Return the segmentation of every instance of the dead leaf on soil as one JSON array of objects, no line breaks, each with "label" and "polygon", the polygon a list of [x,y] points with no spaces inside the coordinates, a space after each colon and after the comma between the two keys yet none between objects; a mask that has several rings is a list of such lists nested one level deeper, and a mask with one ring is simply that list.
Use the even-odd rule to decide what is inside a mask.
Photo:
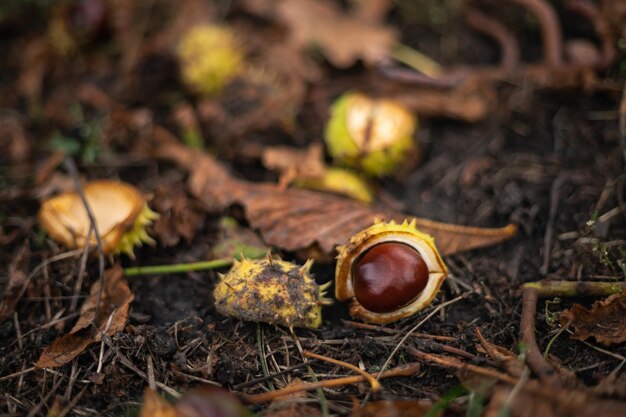
[{"label": "dead leaf on soil", "polygon": [[[282,189],[274,184],[249,182],[236,179],[225,167],[210,155],[193,151],[172,140],[171,135],[164,134],[154,138],[159,141],[156,151],[157,156],[173,161],[190,173],[188,185],[191,193],[210,211],[220,211],[234,204],[241,204],[252,227],[259,230],[267,244],[291,251],[309,248],[316,244],[327,254],[332,254],[336,246],[344,244],[356,233],[372,224],[376,218],[401,222],[406,218],[413,220],[413,216],[390,210],[378,210],[361,203],[336,196],[300,189]],[[417,228],[434,236],[441,253],[445,255],[496,244],[515,236],[517,226],[510,224],[501,228],[488,229],[462,226],[438,222],[416,217]]]},{"label": "dead leaf on soil", "polygon": [[[369,402],[364,406],[355,408],[350,415],[350,417],[423,417],[432,407],[432,403],[424,400],[384,400],[382,401],[373,401]],[[442,413],[438,413],[433,416],[438,416]]]},{"label": "dead leaf on soil", "polygon": [[92,286],[88,297],[81,308],[79,319],[70,332],[54,341],[51,345],[45,348],[35,366],[39,368],[45,368],[61,366],[75,358],[88,346],[101,340],[103,332],[109,336],[123,329],[126,323],[130,304],[134,298],[122,273],[122,268],[117,265],[111,269],[106,271],[104,277],[104,285],[100,302],[99,316],[95,317],[100,289],[100,281],[95,282]]},{"label": "dead leaf on soil", "polygon": [[533,417],[537,416],[550,417],[623,417],[626,413],[626,403],[597,397],[587,392],[561,389],[556,390],[541,386],[538,381],[529,381],[517,395],[511,395],[511,387],[497,387],[483,416],[488,417],[500,417],[506,406],[509,417]]},{"label": "dead leaf on soil", "polygon": [[397,38],[397,33],[390,27],[375,19],[383,14],[379,11],[373,12],[368,8],[360,11],[358,6],[347,12],[343,11],[336,3],[325,0],[285,0],[279,1],[257,0],[249,0],[244,3],[246,8],[253,13],[259,14],[267,18],[279,20],[290,30],[291,42],[301,48],[307,48],[313,45],[321,48],[325,55],[332,64],[340,68],[345,68],[354,64],[358,58],[368,63],[375,63],[387,57]]},{"label": "dead leaf on soil", "polygon": [[601,344],[607,345],[617,344],[626,341],[626,292],[615,294],[603,300],[595,302],[590,311],[579,304],[574,304],[571,309],[563,311],[560,317],[561,326],[571,326],[574,330],[572,337],[582,341],[592,337]]},{"label": "dead leaf on soil", "polygon": [[200,386],[186,392],[182,397],[177,400],[175,404],[171,404],[160,397],[157,393],[150,389],[146,389],[142,406],[140,417],[191,417],[208,416],[241,417],[251,416],[248,410],[243,406],[231,392],[219,388],[207,386]]},{"label": "dead leaf on soil", "polygon": [[487,341],[477,327],[476,332],[475,332],[480,344],[477,348],[478,351],[484,351],[490,358],[504,369],[506,370],[509,375],[517,377],[521,376],[525,367],[524,363],[520,359],[517,355],[505,348]]},{"label": "dead leaf on soil", "polygon": [[269,170],[280,173],[279,186],[284,189],[295,180],[300,179],[306,179],[319,178],[323,176],[326,170],[326,166],[323,157],[323,148],[321,144],[316,143],[303,150],[296,148],[284,146],[271,146],[263,148],[262,159],[263,165]]},{"label": "dead leaf on soil", "polygon": [[192,241],[199,227],[203,217],[199,207],[186,193],[182,184],[170,184],[160,186],[155,190],[155,194],[151,203],[160,216],[156,221],[153,226],[154,235],[160,243],[166,247],[176,245],[183,237],[188,244]]}]

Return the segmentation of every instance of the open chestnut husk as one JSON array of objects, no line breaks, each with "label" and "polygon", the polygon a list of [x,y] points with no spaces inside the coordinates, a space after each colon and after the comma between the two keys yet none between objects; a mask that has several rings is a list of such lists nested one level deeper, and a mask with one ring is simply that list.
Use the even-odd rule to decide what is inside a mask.
[{"label": "open chestnut husk", "polygon": [[335,278],[336,288],[336,298],[341,301],[352,300],[350,314],[365,321],[376,323],[389,323],[412,315],[431,304],[447,274],[447,268],[437,250],[432,237],[416,229],[414,220],[410,224],[406,219],[401,225],[392,221],[388,223],[379,222],[353,236],[348,244],[339,248]]}]

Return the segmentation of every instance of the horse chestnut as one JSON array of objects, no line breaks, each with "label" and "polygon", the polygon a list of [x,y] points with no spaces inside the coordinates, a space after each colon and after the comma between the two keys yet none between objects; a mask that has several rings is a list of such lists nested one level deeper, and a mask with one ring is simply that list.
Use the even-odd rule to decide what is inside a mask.
[{"label": "horse chestnut", "polygon": [[355,296],[362,306],[371,311],[379,313],[384,313],[392,311],[404,306],[417,297],[426,286],[429,276],[429,270],[422,256],[414,249],[404,243],[386,242],[377,245],[369,249],[357,262],[353,268],[353,281]]}]

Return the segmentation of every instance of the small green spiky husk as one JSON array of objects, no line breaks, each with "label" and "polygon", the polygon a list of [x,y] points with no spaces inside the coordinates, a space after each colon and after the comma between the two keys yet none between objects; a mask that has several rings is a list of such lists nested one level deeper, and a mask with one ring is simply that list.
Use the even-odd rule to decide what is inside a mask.
[{"label": "small green spiky husk", "polygon": [[242,50],[233,32],[226,27],[214,25],[203,25],[191,28],[181,41],[177,52],[180,64],[181,75],[186,84],[197,93],[208,95],[218,94],[242,69],[244,58]]},{"label": "small green spiky husk", "polygon": [[133,259],[135,258],[134,251],[134,246],[141,246],[145,243],[153,246],[156,242],[147,232],[146,228],[159,218],[159,214],[150,209],[147,203],[145,203],[143,208],[132,226],[122,237],[115,249],[113,253],[116,254],[124,253]]}]

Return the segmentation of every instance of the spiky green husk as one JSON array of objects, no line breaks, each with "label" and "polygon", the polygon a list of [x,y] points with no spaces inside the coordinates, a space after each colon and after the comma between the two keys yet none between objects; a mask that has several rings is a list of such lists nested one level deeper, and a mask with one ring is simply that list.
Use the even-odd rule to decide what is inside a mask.
[{"label": "spiky green husk", "polygon": [[241,69],[244,58],[243,53],[232,31],[227,28],[213,25],[205,25],[192,28],[185,36],[178,47],[178,56],[180,63],[181,76],[188,86],[200,94],[213,95],[220,92],[228,82],[232,80]]},{"label": "spiky green husk", "polygon": [[145,243],[153,246],[156,242],[147,232],[146,228],[159,218],[159,214],[150,209],[146,202],[142,210],[130,229],[124,234],[116,247],[115,246],[114,254],[124,253],[134,260],[134,246],[141,246]]}]

